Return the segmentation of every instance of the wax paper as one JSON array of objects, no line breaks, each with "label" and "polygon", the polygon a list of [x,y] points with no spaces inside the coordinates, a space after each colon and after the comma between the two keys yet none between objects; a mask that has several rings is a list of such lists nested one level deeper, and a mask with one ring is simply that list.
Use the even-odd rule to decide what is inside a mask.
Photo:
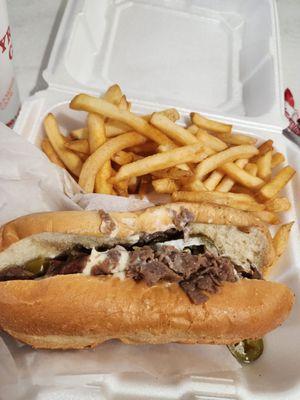
[{"label": "wax paper", "polygon": [[[112,340],[93,349],[70,351],[56,351],[34,350],[27,346],[19,343],[3,333],[0,337],[0,400],[14,399],[37,399],[71,399],[122,398],[112,396],[107,393],[121,393],[125,390],[133,390],[139,383],[150,379],[153,385],[163,382],[170,387],[174,386],[174,379],[199,376],[220,371],[235,371],[241,367],[224,346],[188,345],[173,344],[152,346],[148,345],[129,346]],[[0,124],[0,224],[25,214],[34,212],[58,210],[103,209],[107,211],[121,211],[142,209],[152,204],[148,199],[142,200],[103,195],[85,194],[67,172],[49,162],[45,155],[36,147],[23,139],[5,126]]]}]

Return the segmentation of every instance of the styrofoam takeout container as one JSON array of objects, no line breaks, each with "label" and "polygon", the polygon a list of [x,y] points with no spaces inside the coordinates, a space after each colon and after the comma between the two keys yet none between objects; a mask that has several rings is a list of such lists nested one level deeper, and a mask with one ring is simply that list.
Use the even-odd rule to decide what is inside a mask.
[{"label": "styrofoam takeout container", "polygon": [[[68,130],[82,126],[86,114],[68,109],[68,102],[77,92],[102,93],[110,84],[118,82],[132,103],[136,113],[145,113],[174,105],[185,117],[189,111],[199,111],[218,120],[232,122],[238,131],[252,134],[260,139],[271,138],[277,149],[284,153],[289,163],[295,167],[300,166],[298,149],[280,134],[283,122],[283,109],[280,64],[279,35],[275,1],[269,0],[97,0],[73,0],[68,3],[44,77],[49,85],[48,89],[33,96],[25,102],[15,127],[16,131],[33,143],[38,145],[43,137],[42,120],[49,111],[55,113],[63,129]],[[94,392],[106,399],[274,399],[300,399],[300,336],[299,305],[300,293],[298,261],[300,257],[299,227],[296,223],[285,255],[273,272],[273,277],[291,287],[296,292],[296,304],[291,316],[284,326],[267,336],[264,355],[254,364],[243,368],[238,372],[219,373],[204,376],[196,375],[177,380],[171,377],[166,382],[138,376],[126,378],[110,374],[101,376],[99,387],[81,389],[93,397]],[[300,188],[300,181],[298,176],[286,189],[286,193],[292,201],[294,208],[284,216],[286,221],[296,220],[300,213],[300,207],[296,195]]]}]

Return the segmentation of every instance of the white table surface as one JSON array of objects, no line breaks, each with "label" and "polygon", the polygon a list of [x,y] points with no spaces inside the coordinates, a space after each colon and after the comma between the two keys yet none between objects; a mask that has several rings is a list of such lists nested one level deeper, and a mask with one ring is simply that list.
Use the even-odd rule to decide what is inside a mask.
[{"label": "white table surface", "polygon": [[[28,96],[39,90],[46,88],[46,85],[42,78],[41,73],[46,66],[53,43],[67,0],[7,0],[8,4],[10,23],[13,34],[15,66],[18,80],[21,98],[23,100]],[[294,94],[297,103],[300,109],[300,0],[277,0],[279,13],[281,38],[283,73],[284,88],[289,87]]]}]

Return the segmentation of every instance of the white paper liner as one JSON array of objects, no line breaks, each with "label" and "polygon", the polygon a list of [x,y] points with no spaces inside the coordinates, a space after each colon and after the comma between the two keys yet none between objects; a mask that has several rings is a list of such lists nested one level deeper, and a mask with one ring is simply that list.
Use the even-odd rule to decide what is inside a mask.
[{"label": "white paper liner", "polygon": [[[97,391],[93,386],[102,381],[102,374],[120,374],[124,373],[149,374],[157,379],[169,379],[176,376],[199,375],[228,370],[235,371],[241,367],[227,350],[225,346],[185,345],[174,344],[153,346],[147,345],[131,346],[112,341],[99,346],[95,349],[76,351],[36,351],[4,335],[4,342],[0,337],[0,399],[37,399],[63,399],[92,398]],[[0,225],[16,217],[29,213],[43,211],[87,209],[103,209],[107,211],[121,211],[141,209],[153,204],[147,200],[131,199],[107,195],[83,194],[80,188],[70,175],[60,168],[50,163],[42,152],[6,127],[0,124]]]}]

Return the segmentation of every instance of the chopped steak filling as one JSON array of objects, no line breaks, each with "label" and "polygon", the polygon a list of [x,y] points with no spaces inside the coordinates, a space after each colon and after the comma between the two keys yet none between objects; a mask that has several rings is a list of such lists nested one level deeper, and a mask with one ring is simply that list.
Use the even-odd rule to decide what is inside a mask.
[{"label": "chopped steak filling", "polygon": [[[216,256],[209,252],[201,253],[203,247],[199,246],[199,252],[195,251],[195,245],[192,253],[191,249],[179,250],[175,246],[165,245],[150,245],[135,247],[131,250],[126,250],[121,246],[117,246],[105,252],[97,253],[102,257],[89,270],[89,275],[113,275],[113,271],[117,271],[122,252],[127,252],[126,264],[123,268],[125,276],[138,282],[143,280],[149,287],[160,282],[177,282],[193,303],[199,304],[207,300],[207,294],[217,292],[219,286],[225,281],[234,282],[238,279],[234,264],[227,258]],[[90,256],[79,249],[68,254],[64,253],[57,257],[44,263],[43,273],[37,275],[21,267],[8,267],[0,272],[0,280],[23,279],[33,279],[42,276],[48,276],[83,273],[86,267]]]},{"label": "chopped steak filling", "polygon": [[[254,266],[251,272],[245,272],[241,267],[234,264],[228,258],[219,256],[205,238],[197,237],[188,238],[188,225],[193,219],[193,215],[187,210],[182,208],[179,213],[173,213],[173,222],[177,229],[170,229],[166,231],[140,235],[139,241],[134,244],[127,244],[117,245],[111,248],[101,246],[93,249],[88,249],[81,246],[76,246],[52,259],[32,260],[22,266],[13,266],[7,267],[0,271],[0,281],[23,279],[33,279],[57,275],[74,274],[80,273],[93,276],[104,275],[112,275],[122,278],[129,278],[138,282],[143,281],[149,286],[162,282],[177,283],[193,303],[198,304],[205,302],[208,298],[208,294],[216,293],[222,282],[234,282],[240,278],[257,279],[262,278],[260,273]],[[111,232],[114,228],[114,223],[108,214],[104,213],[101,217],[106,229]]]}]

